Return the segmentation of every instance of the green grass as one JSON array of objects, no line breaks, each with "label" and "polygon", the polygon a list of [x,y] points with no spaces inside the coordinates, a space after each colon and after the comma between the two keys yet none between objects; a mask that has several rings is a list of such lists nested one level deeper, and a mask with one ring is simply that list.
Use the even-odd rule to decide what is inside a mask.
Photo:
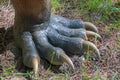
[{"label": "green grass", "polygon": [[115,29],[119,29],[120,31],[120,20],[117,21],[116,19],[115,22],[111,24],[110,25],[111,28]]},{"label": "green grass", "polygon": [[[75,0],[70,1],[72,2],[72,5],[69,6],[74,6],[77,11],[78,11],[78,16],[79,14],[84,16],[85,14],[86,16],[86,18],[84,18],[85,20],[92,21],[96,20],[102,22],[102,23],[107,21],[111,22],[112,26],[113,27],[118,28],[120,25],[120,14],[119,16],[120,12],[120,2],[119,0],[113,1],[115,0],[83,0],[81,1]],[[63,8],[65,8],[65,4],[68,4],[64,2],[60,2],[60,0],[52,0],[52,11],[55,12],[60,11],[61,13],[63,9],[64,10]],[[91,16],[88,16],[89,15]]]},{"label": "green grass", "polygon": [[52,12],[55,13],[60,10],[64,7],[64,2],[62,2],[59,0],[52,0]]},{"label": "green grass", "polygon": [[15,67],[16,66],[11,66],[7,68],[5,68],[3,69],[3,73],[6,74],[12,74],[12,72]]},{"label": "green grass", "polygon": [[111,14],[111,10],[113,13],[112,9],[115,7],[113,7],[114,5],[112,0],[86,0],[88,1],[84,0],[80,2],[78,8],[78,9],[84,11],[82,12],[90,13],[88,12],[92,13],[90,14],[95,13],[95,15],[101,16],[101,19],[105,20],[109,18],[108,14],[109,16]]}]

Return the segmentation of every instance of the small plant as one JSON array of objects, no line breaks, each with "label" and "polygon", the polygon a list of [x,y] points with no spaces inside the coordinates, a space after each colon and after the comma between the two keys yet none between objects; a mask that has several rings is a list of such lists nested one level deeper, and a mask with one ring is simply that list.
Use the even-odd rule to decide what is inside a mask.
[{"label": "small plant", "polygon": [[[52,63],[54,59],[56,54],[55,53],[54,51],[51,55],[51,62]],[[47,72],[49,72],[51,67],[51,64],[50,65],[47,70]]]},{"label": "small plant", "polygon": [[3,70],[3,74],[12,74],[13,72],[13,68],[14,70],[15,66],[11,66],[7,68],[4,68]]}]

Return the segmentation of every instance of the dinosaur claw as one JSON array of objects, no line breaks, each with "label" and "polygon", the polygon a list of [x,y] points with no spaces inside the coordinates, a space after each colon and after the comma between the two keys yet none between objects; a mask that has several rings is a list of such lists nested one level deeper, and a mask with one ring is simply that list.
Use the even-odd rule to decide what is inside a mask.
[{"label": "dinosaur claw", "polygon": [[86,30],[88,30],[98,33],[98,31],[97,27],[93,24],[89,22],[84,22],[83,25],[84,25]]},{"label": "dinosaur claw", "polygon": [[22,41],[22,45],[21,43],[22,47],[22,50],[23,54],[22,52],[23,61],[24,65],[30,68],[33,68],[35,74],[37,74],[38,68],[38,66],[40,59],[38,52],[36,48],[33,40],[32,41],[32,37],[31,33],[27,32],[24,32],[22,36],[21,35]]},{"label": "dinosaur claw", "polygon": [[101,36],[98,34],[92,31],[86,31],[87,38],[88,37],[94,37],[98,38],[101,42],[103,41]]},{"label": "dinosaur claw", "polygon": [[38,66],[40,61],[39,58],[35,57],[32,59],[33,66],[33,70],[35,75],[37,75],[38,71]]},{"label": "dinosaur claw", "polygon": [[[55,53],[56,54],[53,59],[52,58],[49,60],[50,62],[51,63],[55,65],[62,65],[64,63],[68,64],[72,68],[73,71],[75,68],[74,68],[74,65],[70,58],[65,54],[65,52],[61,49],[60,48],[56,48],[56,53]],[[52,60],[51,60],[52,59]]]},{"label": "dinosaur claw", "polygon": [[73,62],[71,60],[65,53],[61,53],[60,56],[63,61],[64,62],[68,64],[72,69],[73,71],[75,69],[74,66]]},{"label": "dinosaur claw", "polygon": [[98,58],[98,61],[101,61],[101,58],[100,53],[97,47],[91,42],[87,41],[83,41],[82,44],[83,42],[83,47],[86,49],[90,49],[95,51]]}]

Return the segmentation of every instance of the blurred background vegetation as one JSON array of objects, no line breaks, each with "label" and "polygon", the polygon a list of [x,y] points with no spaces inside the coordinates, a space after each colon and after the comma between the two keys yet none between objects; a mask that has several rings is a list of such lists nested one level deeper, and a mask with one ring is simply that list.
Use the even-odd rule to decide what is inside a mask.
[{"label": "blurred background vegetation", "polygon": [[73,15],[78,17],[79,16],[84,20],[96,23],[96,22],[98,23],[102,23],[107,21],[110,25],[110,26],[114,26],[114,28],[116,28],[120,27],[120,0],[52,0],[52,9],[54,13],[60,13],[58,14],[62,13],[61,14],[65,12],[66,10],[69,13],[73,13],[69,15]]}]

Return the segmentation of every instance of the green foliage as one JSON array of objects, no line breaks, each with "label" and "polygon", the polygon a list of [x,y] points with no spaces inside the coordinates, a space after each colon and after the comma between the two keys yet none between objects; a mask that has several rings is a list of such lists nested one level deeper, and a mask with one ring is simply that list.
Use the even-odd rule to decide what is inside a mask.
[{"label": "green foliage", "polygon": [[88,13],[90,12],[91,14],[94,13],[98,15],[100,15],[104,17],[102,18],[106,18],[106,14],[107,16],[110,12],[112,8],[113,2],[112,4],[112,0],[86,0],[88,1],[84,0],[80,2],[79,5],[78,9],[83,10],[84,13],[84,11]]},{"label": "green foliage", "polygon": [[117,21],[117,19],[114,23],[110,24],[110,27],[114,29],[120,29],[120,20]]},{"label": "green foliage", "polygon": [[12,74],[14,72],[12,72],[15,67],[16,66],[11,66],[7,68],[5,68],[3,69],[3,73],[6,74]]},{"label": "green foliage", "polygon": [[[98,6],[101,4],[101,0],[89,0],[85,1],[86,0],[82,1],[81,0],[79,8],[82,9],[80,8],[84,8],[86,10],[97,10]],[[85,2],[85,3],[84,4],[84,2]]]},{"label": "green foliage", "polygon": [[52,12],[54,12],[54,13],[64,7],[64,3],[59,0],[52,0]]},{"label": "green foliage", "polygon": [[[52,63],[56,55],[54,51],[50,56],[51,58],[50,62]],[[49,72],[51,68],[52,64],[51,66],[51,63],[47,70],[47,72]]]},{"label": "green foliage", "polygon": [[52,8],[55,9],[59,7],[60,5],[60,0],[52,0]]},{"label": "green foliage", "polygon": [[[115,20],[115,24],[117,23],[116,27],[117,26],[119,25],[117,21],[118,21],[119,18],[120,20],[120,14],[119,16],[120,12],[120,7],[119,9],[120,5],[120,1],[118,0],[113,1],[115,0],[71,0],[71,4],[68,6],[74,7],[78,12],[78,16],[79,14],[82,15],[86,15],[87,20],[89,21],[90,18],[90,21],[97,17],[98,20],[102,22],[107,21],[113,22],[111,23],[113,24],[114,22]],[[55,12],[65,10],[62,8],[66,8],[66,4],[68,3],[64,2],[67,0],[64,0],[62,3],[62,0],[52,0],[52,11]]]}]

